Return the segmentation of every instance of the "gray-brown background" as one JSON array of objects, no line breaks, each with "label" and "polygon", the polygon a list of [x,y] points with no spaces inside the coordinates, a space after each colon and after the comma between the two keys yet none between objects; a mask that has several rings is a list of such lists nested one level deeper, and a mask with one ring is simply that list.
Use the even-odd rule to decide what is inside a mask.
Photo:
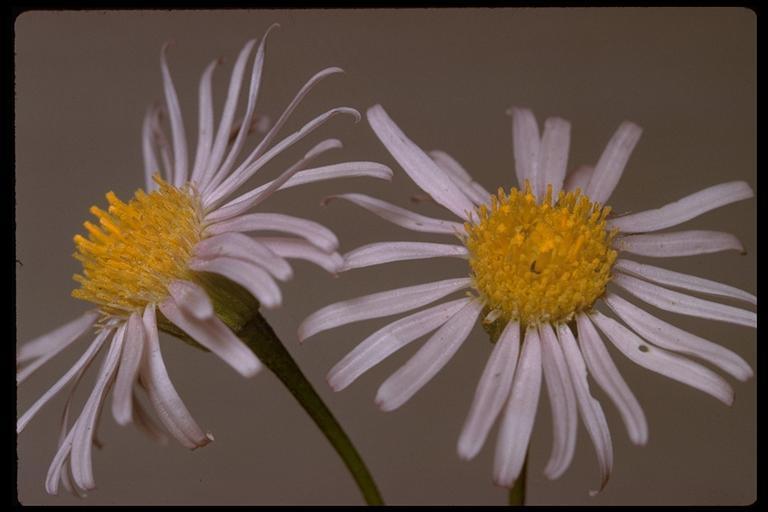
[{"label": "gray-brown background", "polygon": [[[296,112],[285,134],[331,106],[367,107],[378,101],[423,149],[447,149],[488,189],[514,184],[510,120],[503,112],[512,105],[529,106],[540,117],[559,115],[573,121],[571,164],[594,163],[619,122],[629,118],[646,129],[611,203],[619,211],[635,211],[659,205],[715,183],[742,178],[755,187],[755,15],[743,9],[527,9],[156,12],[64,12],[24,14],[16,23],[16,102],[17,258],[18,337],[26,341],[82,313],[87,305],[69,297],[77,267],[71,238],[110,189],[126,200],[143,181],[139,131],[146,106],[162,97],[158,50],[165,41],[175,39],[169,60],[193,145],[199,73],[212,58],[225,57],[214,84],[219,113],[232,63],[243,43],[279,21],[268,45],[259,111],[275,118],[308,76],[325,66],[340,65],[347,73],[324,80]],[[100,435],[106,445],[93,453],[98,487],[83,504],[353,504],[362,502],[347,472],[318,431],[268,371],[246,382],[219,360],[168,338],[162,342],[171,377],[197,420],[217,437],[210,446],[191,453],[174,443],[158,448],[134,429],[117,427],[106,409]],[[470,463],[458,460],[455,445],[490,347],[479,326],[445,369],[400,410],[383,414],[372,402],[378,385],[417,349],[419,342],[388,359],[340,394],[331,392],[323,378],[328,369],[358,342],[388,320],[363,322],[321,334],[298,346],[294,328],[309,313],[330,302],[388,288],[463,275],[463,261],[421,261],[353,271],[335,279],[308,264],[297,262],[295,279],[284,287],[285,306],[265,315],[345,427],[367,461],[388,503],[503,504],[506,494],[490,482],[495,430],[480,455]],[[736,402],[730,409],[706,395],[638,367],[612,349],[617,364],[644,407],[651,429],[647,447],[631,446],[617,412],[597,388],[612,429],[616,472],[604,493],[589,499],[598,477],[593,448],[582,426],[573,465],[562,478],[551,482],[541,475],[551,446],[551,415],[543,392],[532,442],[528,496],[531,504],[746,504],[755,498],[755,381],[735,382]],[[385,162],[396,171],[392,183],[352,180],[313,185],[279,194],[269,201],[268,208],[319,220],[339,234],[343,252],[372,241],[424,239],[344,203],[318,207],[321,196],[359,190],[406,206],[417,189],[376,140],[366,124],[335,119],[257,178],[272,177],[321,137],[340,137],[347,147],[325,161],[359,158]],[[748,255],[728,253],[665,261],[665,266],[756,291],[755,199],[708,213],[685,227],[733,231],[744,242]],[[73,504],[76,498],[46,496],[42,485],[54,449],[63,397],[56,398],[19,437],[19,497],[24,504]],[[748,328],[668,315],[677,324],[734,350],[755,365],[756,334]],[[83,339],[44,368],[19,389],[19,411],[25,410],[74,360],[88,341]],[[412,206],[429,215],[448,216],[433,204]],[[90,379],[78,394],[81,404]]]}]

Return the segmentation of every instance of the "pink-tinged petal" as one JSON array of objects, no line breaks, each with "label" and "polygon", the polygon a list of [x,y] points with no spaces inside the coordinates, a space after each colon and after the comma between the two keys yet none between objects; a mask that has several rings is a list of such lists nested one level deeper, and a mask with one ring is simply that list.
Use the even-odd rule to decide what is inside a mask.
[{"label": "pink-tinged petal", "polygon": [[539,325],[539,334],[542,345],[542,363],[546,385],[550,402],[553,422],[553,445],[551,455],[544,471],[545,475],[551,479],[559,478],[569,466],[572,460],[576,443],[578,423],[578,416],[577,403],[567,364],[555,333],[549,324]]},{"label": "pink-tinged petal", "polygon": [[494,460],[494,482],[501,487],[512,487],[519,476],[523,466],[537,410],[541,385],[542,364],[540,339],[535,329],[529,327],[526,331],[521,353],[515,373],[511,392],[499,431]]},{"label": "pink-tinged petal", "polygon": [[[161,125],[161,118],[163,111],[161,107],[157,106],[150,107],[150,126],[152,134],[152,141],[157,145],[163,165],[163,174],[166,182],[174,183],[174,167],[171,147],[163,128]],[[156,189],[157,185],[152,181],[153,186],[150,190]]]},{"label": "pink-tinged petal", "polygon": [[274,237],[259,237],[256,240],[263,244],[280,257],[292,259],[303,259],[309,261],[334,274],[340,271],[343,261],[342,257],[337,252],[327,253],[319,249],[315,246],[306,241],[301,239]]},{"label": "pink-tinged petal", "polygon": [[381,105],[376,105],[368,109],[367,116],[370,126],[387,149],[416,184],[437,202],[447,208],[462,219],[468,219],[468,213],[474,210],[474,205],[469,199],[456,185],[446,173],[440,169],[428,155],[407,137],[388,115]]},{"label": "pink-tinged petal", "polygon": [[277,255],[268,247],[260,242],[240,233],[231,232],[213,236],[203,240],[195,246],[195,255],[201,259],[212,259],[225,256],[240,259],[254,263],[262,267],[278,279],[285,281],[291,278],[293,274],[291,267],[283,257]]},{"label": "pink-tinged petal", "polygon": [[515,165],[515,171],[519,189],[523,190],[526,179],[530,182],[532,187],[537,178],[538,174],[540,139],[538,124],[531,110],[520,108],[512,108],[508,112],[513,117],[513,146]]},{"label": "pink-tinged petal", "polygon": [[22,345],[19,349],[17,355],[17,365],[36,359],[16,374],[17,383],[21,383],[40,367],[69,346],[94,324],[99,314],[98,310],[91,310],[62,326]]},{"label": "pink-tinged petal", "polygon": [[594,171],[594,166],[582,165],[567,174],[564,182],[563,189],[566,192],[570,192],[579,189],[582,193],[585,192]]},{"label": "pink-tinged petal", "polygon": [[756,327],[757,315],[753,312],[701,299],[669,290],[627,275],[618,274],[613,277],[612,282],[628,291],[635,296],[648,303],[665,310],[687,315],[743,325],[750,327]]},{"label": "pink-tinged petal", "polygon": [[213,440],[212,436],[203,432],[192,417],[176,391],[168,375],[162,356],[159,344],[155,310],[154,306],[150,306],[145,309],[143,320],[146,338],[146,348],[142,364],[140,368],[140,377],[149,398],[161,421],[172,436],[178,440],[183,446],[192,449],[204,446]]},{"label": "pink-tinged petal", "polygon": [[550,118],[546,120],[539,150],[539,156],[538,173],[536,177],[536,182],[533,186],[535,195],[542,201],[547,191],[547,185],[552,184],[552,200],[555,202],[562,187],[566,172],[570,143],[570,122],[560,118]]},{"label": "pink-tinged petal", "polygon": [[150,108],[146,112],[142,127],[142,152],[144,164],[145,176],[145,185],[147,192],[154,191],[157,187],[152,178],[155,173],[160,173],[161,171],[153,146],[154,144],[154,136],[152,128],[152,119],[155,115],[154,110]]},{"label": "pink-tinged petal", "polygon": [[378,390],[375,401],[380,408],[385,411],[391,411],[401,406],[434,377],[447,363],[466,339],[471,331],[482,308],[482,304],[475,300],[470,299],[462,308],[433,334],[414,356],[384,382]]},{"label": "pink-tinged petal", "polygon": [[583,423],[594,445],[600,472],[600,485],[598,490],[589,491],[592,497],[603,490],[611,475],[613,463],[613,455],[612,442],[608,425],[600,403],[592,397],[587,379],[587,370],[583,359],[570,328],[565,324],[559,324],[557,333],[570,374]]},{"label": "pink-tinged petal", "polygon": [[133,413],[134,424],[149,437],[154,441],[163,445],[167,444],[168,438],[161,426],[156,423],[145,409],[138,397],[136,390],[139,386],[134,386],[133,397]]},{"label": "pink-tinged petal", "polygon": [[214,118],[212,92],[212,76],[217,66],[221,63],[221,59],[216,59],[207,66],[201,78],[199,88],[199,117],[197,147],[196,154],[190,181],[197,184],[205,171],[207,162],[210,155],[213,142],[213,132]]},{"label": "pink-tinged petal", "polygon": [[613,219],[608,222],[608,228],[616,228],[625,233],[635,233],[655,231],[680,224],[704,213],[734,202],[739,201],[753,197],[753,191],[747,183],[742,181],[735,181],[719,184],[702,190],[659,208],[640,212]]},{"label": "pink-tinged petal", "polygon": [[163,46],[161,53],[161,67],[163,79],[164,90],[171,128],[173,145],[174,163],[174,178],[173,182],[174,186],[179,187],[183,185],[187,180],[187,159],[188,161],[186,138],[182,116],[176,91],[174,87],[168,66],[166,53],[169,44]]},{"label": "pink-tinged petal", "polygon": [[696,230],[642,235],[631,235],[618,238],[614,241],[614,246],[620,250],[640,255],[654,257],[674,257],[704,254],[729,250],[744,251],[742,244],[734,235],[724,232]]},{"label": "pink-tinged petal", "polygon": [[278,286],[269,274],[260,267],[246,261],[228,257],[221,257],[216,259],[206,260],[192,259],[189,263],[190,269],[202,272],[209,272],[219,274],[241,285],[253,295],[259,301],[261,305],[269,309],[277,308],[282,302],[282,295]]},{"label": "pink-tinged petal", "polygon": [[633,123],[624,121],[619,127],[609,142],[597,163],[585,193],[594,202],[605,204],[608,200],[619,181],[624,171],[626,164],[642,133],[642,129]]},{"label": "pink-tinged petal", "polygon": [[197,318],[203,319],[212,317],[214,313],[213,305],[205,290],[201,287],[193,282],[181,280],[175,280],[170,283],[167,288],[171,296],[177,304],[180,304],[183,309]]},{"label": "pink-tinged petal", "polygon": [[695,356],[716,365],[736,378],[743,381],[753,376],[752,370],[748,363],[737,354],[721,346],[678,328],[653,316],[615,294],[609,294],[603,299],[623,321],[638,334],[650,342],[660,347],[677,352]]},{"label": "pink-tinged petal", "polygon": [[616,367],[598,333],[593,325],[583,313],[577,317],[578,327],[578,339],[582,354],[590,373],[599,386],[605,391],[620,413],[630,439],[635,445],[646,445],[648,438],[648,424],[643,410],[636,398]]},{"label": "pink-tinged petal", "polygon": [[511,389],[520,347],[520,326],[518,321],[509,321],[496,343],[477,386],[470,411],[462,429],[457,448],[459,457],[465,460],[470,460],[478,454],[485,442],[489,432],[500,413],[502,408],[508,397]]},{"label": "pink-tinged petal", "polygon": [[345,254],[343,270],[366,267],[396,261],[424,259],[439,257],[450,257],[467,258],[468,252],[464,246],[448,244],[417,242],[382,242],[365,245]]},{"label": "pink-tinged petal", "polygon": [[361,375],[396,351],[420,337],[429,333],[443,325],[459,311],[471,298],[461,298],[426,309],[398,320],[387,325],[372,334],[360,343],[330,370],[327,379],[334,391],[339,391],[345,388]]},{"label": "pink-tinged petal", "polygon": [[445,152],[441,151],[430,151],[429,155],[438,167],[446,173],[465,195],[477,205],[489,203],[490,194],[479,183],[475,182],[469,174],[455,159]]},{"label": "pink-tinged petal", "polygon": [[342,194],[326,197],[322,203],[326,204],[332,199],[343,199],[362,207],[383,218],[397,225],[414,231],[432,233],[457,235],[465,232],[463,224],[455,222],[437,219],[424,216],[363,194],[349,193],[351,194]]},{"label": "pink-tinged petal", "polygon": [[229,220],[210,225],[205,231],[208,236],[229,232],[277,231],[296,235],[306,239],[313,244],[327,252],[333,252],[338,246],[338,239],[329,229],[315,222],[287,215],[274,213],[252,213]]},{"label": "pink-tinged petal", "polygon": [[133,388],[137,380],[139,368],[142,358],[145,341],[144,328],[141,316],[137,313],[133,313],[129,318],[124,335],[123,349],[112,396],[112,411],[116,422],[121,425],[126,425],[133,421]]},{"label": "pink-tinged petal", "polygon": [[298,337],[301,342],[318,333],[329,329],[366,319],[377,318],[412,310],[435,301],[452,293],[466,288],[471,285],[471,280],[467,278],[457,278],[389,290],[331,304],[313,313],[302,322],[298,329]]},{"label": "pink-tinged petal", "polygon": [[244,377],[249,378],[257,374],[262,369],[262,364],[249,348],[216,316],[204,319],[197,318],[188,314],[171,300],[167,300],[159,306],[164,315],[173,323],[201,345],[215,354]]},{"label": "pink-tinged petal", "polygon": [[614,264],[614,269],[657,283],[683,289],[695,291],[707,294],[733,298],[745,301],[753,304],[757,304],[756,296],[740,289],[717,282],[682,273],[675,272],[654,266],[643,264],[620,258]]},{"label": "pink-tinged petal", "polygon": [[113,331],[107,330],[102,330],[96,337],[88,348],[71,368],[50,388],[22,415],[17,422],[17,433],[21,433],[28,423],[47,402],[52,398],[68,383],[69,383],[82,368],[86,367],[95,356],[103,345],[106,338]]},{"label": "pink-tinged petal", "polygon": [[598,312],[593,312],[590,317],[617,348],[635,363],[650,370],[700,390],[718,399],[727,405],[731,405],[733,401],[733,391],[730,385],[718,375],[707,368],[686,358],[675,355],[667,351],[649,344],[618,322]]}]

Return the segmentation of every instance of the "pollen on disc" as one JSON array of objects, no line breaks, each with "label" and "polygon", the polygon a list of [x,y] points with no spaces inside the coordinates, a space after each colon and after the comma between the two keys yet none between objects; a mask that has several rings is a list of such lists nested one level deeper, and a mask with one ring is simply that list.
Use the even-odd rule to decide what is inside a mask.
[{"label": "pollen on disc", "polygon": [[501,188],[491,199],[490,207],[482,205],[475,211],[476,223],[465,223],[466,234],[465,243],[469,251],[474,286],[491,310],[496,311],[507,320],[517,319],[527,326],[544,322],[570,321],[576,313],[589,308],[605,291],[617,253],[610,245],[615,233],[606,229],[606,217],[611,209],[592,202],[578,191],[567,192],[561,191],[556,202],[552,203],[550,185],[545,199],[538,204],[527,183],[524,191],[513,188],[507,195]]}]

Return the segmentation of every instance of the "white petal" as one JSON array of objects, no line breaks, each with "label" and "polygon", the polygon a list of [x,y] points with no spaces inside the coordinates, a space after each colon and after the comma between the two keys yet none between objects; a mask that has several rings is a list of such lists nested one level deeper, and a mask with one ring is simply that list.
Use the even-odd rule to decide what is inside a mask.
[{"label": "white petal", "polygon": [[169,284],[167,288],[176,303],[180,304],[183,309],[196,317],[201,319],[208,318],[214,315],[213,305],[204,289],[198,285],[189,281],[175,280]]},{"label": "white petal", "polygon": [[19,349],[17,356],[17,365],[35,359],[37,359],[17,373],[17,383],[21,383],[35,371],[70,345],[94,324],[99,314],[98,310],[91,310],[76,319],[60,327],[22,345]]},{"label": "white petal", "polygon": [[157,187],[152,178],[154,174],[161,172],[153,147],[154,143],[154,136],[152,128],[152,119],[155,114],[153,109],[148,109],[145,115],[142,128],[142,153],[144,162],[145,176],[145,185],[148,192],[154,191]]},{"label": "white petal", "polygon": [[298,337],[301,342],[318,333],[332,328],[362,320],[381,317],[408,311],[435,301],[451,293],[467,288],[471,283],[470,278],[458,278],[389,290],[331,304],[313,313],[302,322],[298,329]]},{"label": "white petal", "polygon": [[546,120],[539,150],[539,156],[538,173],[536,177],[537,183],[534,187],[535,192],[540,201],[544,199],[547,189],[547,185],[552,184],[552,203],[556,202],[565,177],[570,144],[570,122],[560,118],[550,118]]},{"label": "white petal", "polygon": [[195,255],[201,259],[210,259],[225,256],[237,258],[257,264],[265,269],[278,279],[285,281],[291,278],[293,274],[291,267],[283,257],[277,255],[268,247],[260,242],[240,233],[230,232],[207,238],[198,243],[195,248]]},{"label": "white petal", "polygon": [[385,411],[391,411],[401,406],[436,375],[447,363],[466,339],[473,327],[482,308],[482,304],[475,300],[470,300],[452,317],[435,332],[412,358],[385,381],[378,390],[375,401],[380,408]]},{"label": "white petal", "polygon": [[625,121],[619,127],[607,145],[597,163],[585,193],[592,201],[603,204],[607,202],[620,179],[623,173],[628,160],[642,133],[642,129],[633,123]]},{"label": "white petal", "polygon": [[660,348],[647,344],[644,340],[616,321],[598,312],[594,312],[591,317],[600,329],[611,341],[618,348],[632,361],[650,370],[705,392],[729,405],[733,403],[733,392],[729,384],[719,376],[707,368],[683,357],[675,355]]},{"label": "white petal", "polygon": [[198,137],[196,154],[190,181],[197,184],[202,177],[206,167],[213,143],[214,118],[212,92],[212,79],[213,73],[217,66],[221,63],[221,59],[216,59],[207,66],[201,78],[199,88],[199,118]]},{"label": "white petal", "polygon": [[475,182],[466,170],[452,157],[448,154],[442,151],[430,151],[429,155],[440,169],[444,171],[464,194],[476,204],[485,204],[489,202],[490,195],[479,183]]},{"label": "white petal", "polygon": [[186,313],[171,300],[167,300],[159,306],[164,315],[173,323],[201,345],[210,350],[244,377],[249,378],[255,375],[262,368],[262,364],[249,348],[216,316],[204,319],[200,319]]},{"label": "white petal", "polygon": [[507,113],[511,113],[513,120],[513,146],[515,165],[515,171],[519,189],[524,191],[525,179],[533,186],[538,174],[540,139],[538,125],[534,115],[529,109],[513,108]]},{"label": "white petal", "polygon": [[615,263],[613,269],[628,273],[647,280],[681,289],[696,291],[708,294],[733,298],[756,304],[757,300],[755,296],[745,291],[718,282],[668,270],[654,266],[639,263],[624,259],[618,259]]},{"label": "white petal", "polygon": [[341,270],[348,270],[397,261],[424,259],[439,257],[452,257],[467,258],[468,251],[464,246],[449,244],[414,242],[380,242],[366,245],[358,248],[344,255],[344,266]]},{"label": "white petal", "polygon": [[565,471],[571,463],[575,449],[578,424],[578,416],[577,403],[568,368],[561,348],[552,327],[548,324],[539,325],[539,334],[542,344],[542,363],[551,407],[553,423],[553,445],[551,455],[544,471],[545,475],[551,479],[559,478]]},{"label": "white petal", "polygon": [[667,233],[640,235],[631,235],[617,238],[613,245],[621,250],[644,256],[659,257],[672,257],[704,254],[728,250],[744,251],[743,246],[736,237],[729,233],[713,231],[693,230]]},{"label": "white petal", "polygon": [[750,327],[756,327],[757,315],[753,312],[701,299],[669,290],[627,275],[616,274],[611,281],[625,289],[637,297],[646,302],[665,310],[687,315],[743,325]]},{"label": "white petal", "polygon": [[477,386],[469,414],[464,424],[458,443],[457,450],[460,457],[465,460],[473,459],[483,446],[490,430],[508,397],[511,389],[520,346],[520,326],[518,321],[509,321],[496,343]]},{"label": "white petal", "polygon": [[246,261],[228,257],[221,257],[215,259],[205,260],[192,259],[189,263],[189,268],[193,270],[219,274],[239,284],[248,290],[264,307],[271,309],[279,306],[282,302],[282,295],[279,288],[273,279],[266,271],[255,265]]},{"label": "white petal", "polygon": [[106,337],[112,332],[109,330],[101,330],[88,348],[71,368],[48,390],[22,415],[17,422],[17,433],[20,433],[43,406],[61,390],[79,371],[90,363],[102,346]]},{"label": "white petal", "polygon": [[[298,171],[277,189],[283,190],[297,186],[331,179],[359,177],[368,177],[387,180],[391,180],[392,171],[384,165],[372,162],[360,161],[362,162],[349,162],[329,165]],[[274,183],[274,179],[238,197],[207,215],[206,220],[213,221],[227,219],[240,214],[253,206],[256,198]]]},{"label": "white petal", "polygon": [[124,332],[123,349],[112,396],[112,411],[116,422],[121,425],[126,425],[133,420],[133,388],[136,381],[145,343],[144,338],[144,327],[141,318],[138,313],[133,313],[130,317]]},{"label": "white petal", "polygon": [[161,52],[161,65],[164,88],[170,123],[173,143],[174,165],[174,179],[173,184],[177,187],[182,186],[187,180],[187,151],[186,138],[183,121],[178,99],[170,74],[168,67],[166,53],[168,45],[166,43]]},{"label": "white petal", "polygon": [[443,325],[459,311],[471,298],[461,298],[426,309],[393,322],[376,331],[360,343],[329,371],[327,379],[334,391],[339,391],[345,388],[361,375],[393,353],[411,342]]},{"label": "white petal", "polygon": [[287,215],[274,213],[251,213],[229,220],[210,225],[206,230],[207,236],[230,232],[276,231],[294,234],[306,239],[310,242],[327,252],[333,252],[338,246],[338,239],[330,230],[315,222]]},{"label": "white petal", "polygon": [[446,173],[439,168],[429,156],[407,137],[388,115],[381,105],[376,105],[368,109],[367,116],[370,126],[387,149],[416,184],[437,202],[450,210],[462,219],[468,219],[468,213],[474,211],[474,205],[449,177]]},{"label": "white petal", "polygon": [[324,198],[324,204],[333,199],[344,199],[364,208],[381,217],[393,223],[410,230],[421,232],[445,234],[459,234],[465,232],[463,225],[459,223],[427,217],[363,194],[350,193],[331,196]]},{"label": "white petal", "polygon": [[[154,142],[158,147],[162,161],[165,180],[170,183],[174,183],[174,167],[171,147],[163,128],[161,124],[162,109],[158,106],[153,106],[151,110],[150,125],[152,133],[152,138]],[[158,187],[152,182],[153,187],[149,190],[155,190]]]},{"label": "white petal", "polygon": [[315,246],[301,239],[274,237],[259,237],[256,240],[263,244],[277,255],[284,258],[295,258],[307,260],[321,267],[327,271],[334,274],[340,271],[343,261],[342,257],[337,252],[327,253],[319,249]]},{"label": "white petal", "polygon": [[579,342],[583,357],[594,379],[610,398],[618,410],[626,427],[630,440],[636,445],[646,445],[648,438],[648,424],[643,410],[636,398],[616,367],[598,333],[586,315],[581,314],[577,317]]},{"label": "white petal", "polygon": [[717,366],[742,381],[750,378],[753,374],[752,370],[747,362],[737,354],[721,346],[687,332],[657,318],[630,303],[617,295],[608,293],[604,300],[624,322],[643,338],[656,345],[666,349],[695,356],[705,360]]},{"label": "white petal", "polygon": [[146,348],[143,362],[140,368],[140,375],[148,396],[160,419],[169,432],[184,446],[191,449],[204,446],[213,439],[210,435],[203,432],[192,417],[176,391],[167,373],[160,349],[156,321],[154,306],[145,307],[143,321],[146,332]]},{"label": "white petal", "polygon": [[598,461],[601,482],[598,490],[589,492],[593,496],[603,490],[611,475],[613,463],[613,451],[610,433],[604,413],[598,401],[591,396],[587,379],[587,371],[581,354],[572,333],[566,324],[558,324],[558,336],[569,371],[578,403],[581,417],[584,425],[593,443]]},{"label": "white petal", "polygon": [[511,392],[499,431],[494,460],[494,480],[497,485],[508,488],[513,486],[521,472],[526,455],[538,405],[541,382],[542,365],[540,340],[535,328],[527,328],[521,353],[515,373]]},{"label": "white petal", "polygon": [[563,189],[567,192],[574,191],[577,189],[584,193],[594,171],[594,166],[583,165],[567,174],[564,182]]},{"label": "white petal", "polygon": [[712,186],[656,209],[644,211],[613,219],[608,222],[608,228],[616,228],[625,233],[633,233],[655,231],[680,224],[704,213],[731,203],[753,197],[753,192],[747,183],[742,181],[734,181]]},{"label": "white petal", "polygon": [[136,390],[138,386],[134,386],[133,397],[133,416],[134,424],[149,437],[160,444],[166,444],[168,439],[164,431],[152,418],[141,403],[137,395]]}]

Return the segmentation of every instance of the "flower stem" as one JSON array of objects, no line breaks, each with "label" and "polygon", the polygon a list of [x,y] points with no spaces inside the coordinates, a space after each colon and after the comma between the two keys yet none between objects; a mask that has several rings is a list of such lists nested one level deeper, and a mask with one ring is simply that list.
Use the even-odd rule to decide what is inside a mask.
[{"label": "flower stem", "polygon": [[510,506],[524,506],[525,504],[526,485],[528,454],[526,453],[524,464],[520,475],[510,490],[508,499]]},{"label": "flower stem", "polygon": [[337,421],[302,372],[271,327],[258,312],[237,334],[256,355],[281,381],[309,415],[327,438],[351,473],[368,505],[382,505],[383,501],[373,480],[362,459]]}]

